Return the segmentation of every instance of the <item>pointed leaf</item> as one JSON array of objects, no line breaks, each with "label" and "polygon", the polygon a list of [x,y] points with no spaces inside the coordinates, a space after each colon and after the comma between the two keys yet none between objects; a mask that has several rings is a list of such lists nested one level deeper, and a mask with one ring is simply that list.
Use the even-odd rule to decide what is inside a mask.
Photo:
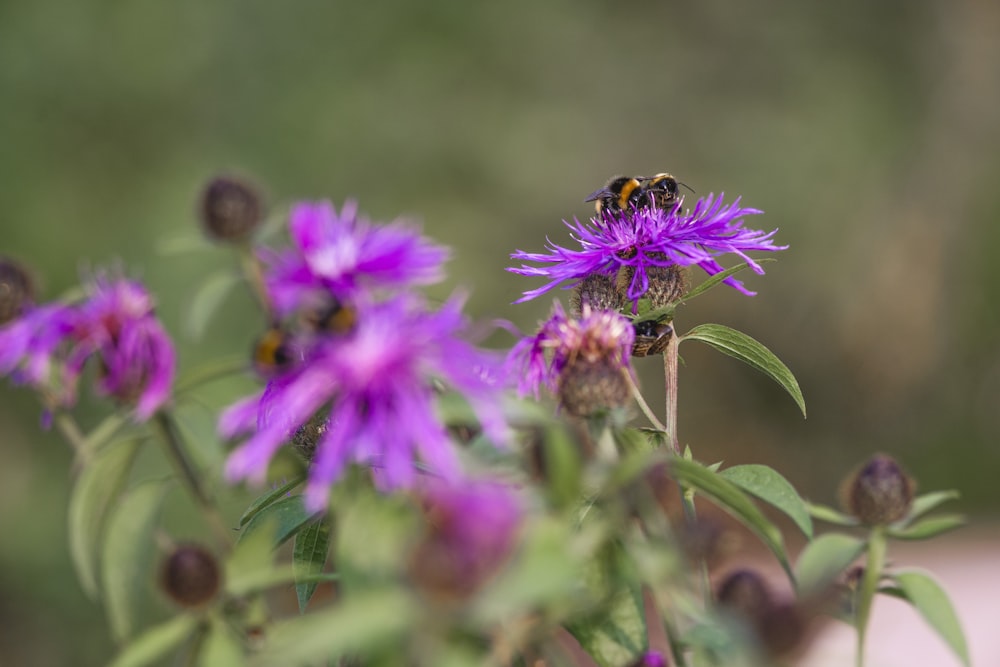
[{"label": "pointed leaf", "polygon": [[108,519],[107,534],[102,555],[102,579],[105,603],[112,634],[118,642],[126,639],[132,631],[140,596],[147,588],[149,562],[153,552],[153,537],[163,500],[173,483],[170,479],[144,482],[126,493]]},{"label": "pointed leaf", "polygon": [[[727,278],[749,267],[748,263],[744,262],[721,272],[711,276],[690,290],[684,295],[683,300],[686,302],[706,292],[722,283]],[[772,258],[764,258],[756,261],[759,263],[777,261]]]},{"label": "pointed leaf", "polygon": [[640,590],[621,590],[614,598],[606,615],[602,615],[599,621],[575,625],[569,628],[571,632],[586,652],[600,665],[621,665],[630,664],[647,647],[647,632],[643,600]]},{"label": "pointed leaf", "polygon": [[776,471],[766,466],[753,464],[734,466],[719,472],[722,476],[746,491],[777,508],[789,516],[806,536],[811,539],[813,534],[813,527],[807,506],[792,485]]},{"label": "pointed leaf", "polygon": [[117,434],[120,429],[129,422],[128,415],[125,411],[120,411],[111,414],[106,417],[86,436],[84,448],[88,453],[93,453],[98,451]]},{"label": "pointed leaf", "polygon": [[358,654],[380,647],[390,655],[401,655],[402,647],[390,648],[416,620],[421,610],[410,595],[399,589],[387,590],[371,590],[345,599],[337,606],[276,623],[268,634],[268,643],[252,658],[251,667],[269,667],[273,665],[295,665],[324,661],[350,654]]},{"label": "pointed leaf", "polygon": [[829,533],[820,536],[808,544],[799,556],[796,565],[796,582],[801,596],[821,592],[829,585],[859,557],[866,547],[865,541],[843,534]]},{"label": "pointed leaf", "polygon": [[670,462],[671,475],[683,486],[694,489],[706,496],[741,522],[758,536],[777,558],[791,579],[792,573],[785,552],[783,541],[780,531],[763,514],[744,492],[732,482],[696,462],[674,457]]},{"label": "pointed leaf", "polygon": [[934,579],[924,572],[917,570],[909,570],[895,573],[892,577],[903,592],[910,603],[924,618],[928,623],[945,641],[960,659],[965,666],[969,667],[970,661],[966,640],[959,621],[949,598],[946,593]]},{"label": "pointed leaf", "polygon": [[304,613],[309,601],[316,590],[317,581],[307,579],[322,572],[328,557],[331,535],[331,526],[328,520],[324,519],[308,525],[296,535],[293,553],[293,563],[296,583],[295,587],[300,613]]},{"label": "pointed leaf", "polygon": [[914,499],[910,512],[903,520],[899,522],[899,527],[903,527],[911,523],[916,519],[936,508],[947,501],[959,498],[960,496],[959,492],[955,490],[933,492],[921,495]]},{"label": "pointed leaf", "polygon": [[261,511],[277,501],[287,496],[291,491],[305,480],[305,475],[300,475],[260,496],[251,503],[244,512],[239,521],[239,527],[243,527]]},{"label": "pointed leaf", "polygon": [[890,527],[888,531],[889,536],[896,539],[909,540],[919,540],[928,539],[966,525],[966,519],[963,515],[950,514],[930,517],[918,521],[904,528],[898,528]]},{"label": "pointed leaf", "polygon": [[807,501],[806,504],[809,512],[812,518],[837,525],[848,527],[855,527],[859,525],[859,521],[853,517],[828,506]]},{"label": "pointed leaf", "polygon": [[110,663],[110,667],[140,667],[153,663],[182,642],[193,632],[197,625],[197,620],[190,615],[182,614],[147,630],[122,650],[114,660]]},{"label": "pointed leaf", "polygon": [[681,340],[693,339],[701,341],[728,355],[740,360],[760,371],[771,378],[786,390],[796,403],[803,415],[806,416],[806,407],[798,382],[787,366],[776,357],[768,348],[749,336],[732,328],[717,324],[704,324],[696,327],[683,336]]},{"label": "pointed leaf", "polygon": [[68,507],[68,539],[71,558],[82,588],[87,595],[94,600],[98,595],[98,558],[99,544],[105,525],[107,512],[123,488],[139,445],[139,439],[120,442],[106,448],[97,454],[83,469],[73,488]]},{"label": "pointed leaf", "polygon": [[272,546],[276,547],[283,543],[293,536],[314,517],[316,513],[311,513],[306,510],[301,495],[300,496],[283,497],[268,505],[256,513],[246,524],[242,530],[238,541],[242,541],[263,527],[269,527],[272,532]]},{"label": "pointed leaf", "polygon": [[245,663],[243,644],[235,635],[222,618],[213,618],[211,625],[200,647],[197,664],[201,667],[243,667]]},{"label": "pointed leaf", "polygon": [[225,270],[215,273],[205,279],[190,301],[186,321],[186,334],[195,339],[200,338],[212,316],[219,308],[230,291],[242,281],[241,275],[230,270]]}]

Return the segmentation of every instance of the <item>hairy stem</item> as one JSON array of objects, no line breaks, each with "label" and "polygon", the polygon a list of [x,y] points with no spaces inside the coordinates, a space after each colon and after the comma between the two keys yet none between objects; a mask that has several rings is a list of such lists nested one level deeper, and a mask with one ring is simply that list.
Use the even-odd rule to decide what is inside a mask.
[{"label": "hairy stem", "polygon": [[669,343],[664,351],[665,387],[665,429],[671,451],[675,454],[680,454],[677,432],[677,412],[678,348],[679,340],[675,332],[671,329]]},{"label": "hairy stem", "polygon": [[857,640],[856,667],[863,667],[864,661],[864,648],[868,624],[874,599],[881,578],[885,560],[887,543],[885,526],[877,526],[872,529],[869,538],[866,562],[857,595],[857,607],[856,618]]}]

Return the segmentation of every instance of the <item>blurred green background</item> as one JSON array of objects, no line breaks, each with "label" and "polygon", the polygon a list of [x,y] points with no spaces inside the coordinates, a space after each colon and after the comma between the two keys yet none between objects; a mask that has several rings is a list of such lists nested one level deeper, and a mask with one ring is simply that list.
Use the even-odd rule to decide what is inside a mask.
[{"label": "blurred green background", "polygon": [[[277,218],[296,198],[356,198],[376,220],[405,215],[421,220],[428,234],[455,248],[449,285],[472,288],[471,311],[482,318],[505,317],[527,330],[551,308],[547,298],[516,307],[508,304],[538,283],[504,273],[513,249],[540,250],[546,236],[566,242],[562,219],[591,212],[581,200],[613,174],[670,171],[702,194],[723,191],[767,212],[752,225],[780,229],[777,239],[792,246],[760,277],[744,274],[754,299],[720,288],[678,313],[679,331],[709,320],[743,329],[776,351],[798,376],[810,410],[807,421],[771,381],[726,357],[690,344],[682,349],[680,434],[703,461],[762,462],[780,469],[811,498],[832,503],[839,477],[875,450],[899,456],[926,489],[960,487],[963,509],[980,517],[997,514],[1000,422],[1000,192],[1000,4],[981,1],[720,2],[401,2],[76,2],[0,3],[0,251],[34,266],[47,300],[75,284],[83,268],[120,261],[158,293],[161,316],[177,337],[183,366],[248,349],[260,317],[244,295],[226,304],[201,342],[182,336],[184,309],[201,280],[233,259],[222,250],[165,255],[164,241],[195,236],[194,203],[203,181],[220,170],[242,173],[264,185]],[[4,381],[0,389],[0,649],[3,664],[99,664],[112,651],[100,609],[82,596],[66,555],[65,510],[72,458],[56,434],[39,431],[37,401]],[[661,368],[655,359],[638,362],[652,403],[661,401]],[[80,412],[85,423],[104,406],[85,399]]]}]

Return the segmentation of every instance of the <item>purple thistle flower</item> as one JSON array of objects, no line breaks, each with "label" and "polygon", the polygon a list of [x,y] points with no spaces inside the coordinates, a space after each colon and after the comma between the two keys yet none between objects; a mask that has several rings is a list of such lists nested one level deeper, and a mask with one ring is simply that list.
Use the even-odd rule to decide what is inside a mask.
[{"label": "purple thistle flower", "polygon": [[[773,245],[772,238],[777,229],[767,232],[742,228],[742,217],[762,213],[756,209],[741,207],[739,198],[729,205],[723,205],[723,196],[710,195],[699,200],[690,212],[682,213],[680,207],[667,211],[652,207],[615,211],[606,210],[587,222],[564,222],[580,245],[580,249],[565,248],[547,240],[547,253],[530,253],[519,250],[511,255],[512,259],[549,265],[537,267],[525,264],[507,269],[519,275],[544,277],[550,280],[542,287],[525,292],[519,302],[530,300],[567,281],[572,281],[570,288],[587,276],[596,273],[614,276],[624,267],[635,269],[627,294],[633,303],[644,294],[649,286],[647,267],[678,265],[682,266],[697,265],[711,276],[724,270],[715,258],[730,252],[745,260],[756,273],[763,274],[763,268],[745,253],[752,251],[777,251],[788,247]],[[754,295],[739,281],[731,276],[724,281],[744,294]]]},{"label": "purple thistle flower", "polygon": [[[19,318],[0,330],[0,373],[11,374],[15,381],[24,382],[51,393],[54,403],[66,407],[72,406],[76,399],[76,386],[87,360],[96,356],[100,365],[97,386],[99,392],[136,405],[136,419],[147,420],[169,397],[174,374],[175,355],[171,341],[153,313],[153,299],[141,284],[123,279],[112,280],[99,276],[93,281],[91,297],[76,306],[53,303],[30,309]],[[61,373],[54,377],[53,367],[61,364]]]},{"label": "purple thistle flower", "polygon": [[[587,304],[583,304],[580,319],[569,318],[560,303],[555,301],[550,318],[542,323],[535,335],[524,338],[514,346],[507,358],[507,371],[509,375],[519,377],[518,391],[522,396],[532,392],[537,399],[540,385],[556,392],[559,379],[568,365],[578,360],[593,363],[604,360],[617,368],[631,369],[629,362],[635,331],[630,319],[613,311],[594,310]],[[546,351],[551,351],[550,359],[546,360]]]},{"label": "purple thistle flower", "polygon": [[311,293],[318,299],[328,299],[331,294],[338,299],[352,301],[360,291],[384,288],[391,289],[417,284],[430,284],[443,279],[442,263],[448,258],[449,251],[421,236],[418,230],[402,222],[374,226],[367,218],[359,216],[357,202],[347,201],[338,214],[330,202],[301,202],[292,207],[289,224],[293,247],[280,252],[263,248],[259,254],[269,268],[266,283],[276,311],[283,316],[303,304],[303,293]]},{"label": "purple thistle flower", "polygon": [[403,293],[379,303],[357,302],[357,324],[349,333],[333,335],[319,332],[304,342],[300,361],[271,380],[254,407],[255,396],[234,404],[220,417],[219,430],[226,437],[257,431],[230,455],[226,470],[228,479],[263,481],[270,459],[278,448],[317,414],[328,413],[328,422],[317,443],[306,492],[307,506],[315,511],[325,507],[330,486],[350,463],[374,466],[377,485],[384,489],[409,488],[418,481],[416,460],[433,474],[452,481],[461,475],[458,457],[446,430],[434,410],[434,383],[441,381],[460,392],[476,412],[486,432],[499,443],[507,436],[499,401],[500,384],[490,380],[499,375],[498,360],[461,338],[467,324],[461,313],[462,299],[452,298],[438,311],[429,311],[424,301],[415,294]]},{"label": "purple thistle flower", "polygon": [[448,598],[463,598],[472,593],[500,568],[514,549],[522,517],[521,503],[512,488],[499,483],[477,480],[466,480],[458,483],[431,482],[423,486],[419,493],[423,502],[427,527],[424,535],[411,555],[409,571],[414,580],[424,591]]}]

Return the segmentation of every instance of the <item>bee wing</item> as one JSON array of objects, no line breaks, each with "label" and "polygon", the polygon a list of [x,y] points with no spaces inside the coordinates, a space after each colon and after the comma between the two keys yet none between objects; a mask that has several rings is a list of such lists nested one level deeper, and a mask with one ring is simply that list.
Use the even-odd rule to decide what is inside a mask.
[{"label": "bee wing", "polygon": [[584,202],[588,202],[611,196],[614,196],[607,186],[605,186],[588,195]]}]

